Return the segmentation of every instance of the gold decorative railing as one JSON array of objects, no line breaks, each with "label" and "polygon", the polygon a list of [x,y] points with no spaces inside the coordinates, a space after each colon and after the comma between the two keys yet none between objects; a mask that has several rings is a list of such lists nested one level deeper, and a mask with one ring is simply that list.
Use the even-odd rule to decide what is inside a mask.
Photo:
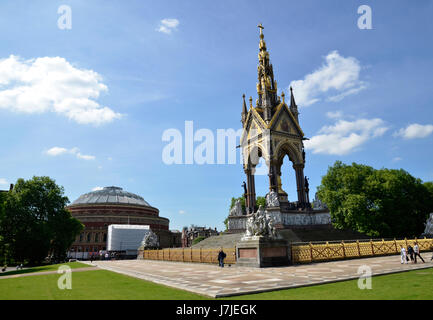
[{"label": "gold decorative railing", "polygon": [[[392,255],[399,254],[402,246],[406,248],[410,245],[413,247],[417,241],[421,252],[429,251],[433,251],[433,239],[425,239],[381,240],[371,240],[369,241],[361,240],[349,242],[342,241],[337,243],[313,243],[291,244],[291,263],[296,264],[331,261],[357,258]],[[212,249],[172,248],[174,249],[150,250],[139,251],[139,259],[154,260],[203,263],[218,264],[218,254],[220,249]],[[236,264],[236,248],[222,248],[226,255],[225,264]]]},{"label": "gold decorative railing", "polygon": [[294,264],[318,262],[338,260],[367,257],[391,255],[399,254],[402,246],[406,248],[410,245],[413,247],[417,241],[420,251],[420,252],[433,250],[433,239],[425,239],[384,240],[384,239],[377,241],[378,240],[348,242],[330,243],[329,242],[317,244],[310,243],[306,244],[292,244],[291,249],[291,262]]},{"label": "gold decorative railing", "polygon": [[[139,251],[139,259],[152,260],[174,261],[181,262],[190,262],[203,263],[218,264],[218,254],[221,249],[208,249],[176,248],[169,249],[155,250],[145,250]],[[224,260],[224,264],[235,264],[236,262],[235,248],[223,248],[223,250],[226,254],[226,258]]]}]

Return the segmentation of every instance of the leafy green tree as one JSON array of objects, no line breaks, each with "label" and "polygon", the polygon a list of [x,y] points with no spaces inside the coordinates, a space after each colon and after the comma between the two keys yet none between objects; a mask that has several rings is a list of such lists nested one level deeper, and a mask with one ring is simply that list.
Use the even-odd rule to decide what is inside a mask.
[{"label": "leafy green tree", "polygon": [[[0,232],[0,266],[2,266],[9,260],[8,258],[8,254],[9,252],[7,244],[5,243],[3,235]],[[5,212],[5,203],[7,195],[6,193],[2,192],[0,192],[0,219],[4,216]]]},{"label": "leafy green tree", "polygon": [[0,216],[0,233],[3,243],[3,247],[8,247],[9,256],[17,262],[27,262],[31,264],[39,264],[49,255],[55,260],[63,260],[66,256],[66,252],[79,232],[83,229],[83,225],[77,220],[71,216],[70,212],[65,208],[69,201],[64,195],[64,189],[56,184],[54,180],[47,177],[34,177],[30,180],[19,179],[12,191],[7,193],[4,209]]},{"label": "leafy green tree", "polygon": [[258,208],[261,204],[264,207],[266,207],[266,198],[261,196],[258,196],[256,199],[256,204]]},{"label": "leafy green tree", "polygon": [[246,201],[244,196],[240,197],[237,198],[233,197],[231,199],[230,210],[234,207],[237,200],[241,200],[242,209],[245,210],[246,208]]},{"label": "leafy green tree", "polygon": [[432,201],[432,203],[430,205],[431,208],[433,208],[433,182],[425,182],[424,185],[427,189],[431,195]]},{"label": "leafy green tree", "polygon": [[[246,208],[246,201],[244,196],[236,198],[232,197],[230,207],[231,210],[233,208],[237,200],[241,199],[241,202],[243,210],[247,209]],[[261,196],[258,196],[256,199],[256,204],[258,208],[261,205],[266,206],[266,198]]]},{"label": "leafy green tree", "polygon": [[327,174],[322,178],[322,182],[318,189],[318,198],[326,203],[330,210],[333,223],[336,228],[343,229],[351,229],[375,237],[409,237],[418,236],[424,231],[424,224],[429,212],[433,210],[433,195],[420,179],[415,178],[402,169],[398,170],[383,169],[377,170],[371,167],[354,163],[347,166],[338,160],[333,166],[329,168]]}]

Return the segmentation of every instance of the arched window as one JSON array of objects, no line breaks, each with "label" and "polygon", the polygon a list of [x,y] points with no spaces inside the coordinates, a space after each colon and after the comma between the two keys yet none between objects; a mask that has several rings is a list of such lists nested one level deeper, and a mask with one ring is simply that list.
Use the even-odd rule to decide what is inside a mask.
[{"label": "arched window", "polygon": [[106,242],[107,240],[107,235],[108,234],[104,233],[103,238],[104,240],[102,241]]},{"label": "arched window", "polygon": [[88,233],[87,236],[87,242],[91,242],[91,233]]},{"label": "arched window", "polygon": [[97,233],[95,234],[95,238],[94,242],[97,242],[95,243],[99,242],[99,234]]}]

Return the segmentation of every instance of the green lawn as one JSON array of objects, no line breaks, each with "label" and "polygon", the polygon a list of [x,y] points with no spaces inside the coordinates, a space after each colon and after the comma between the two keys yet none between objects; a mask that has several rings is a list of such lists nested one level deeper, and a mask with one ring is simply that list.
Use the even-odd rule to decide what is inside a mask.
[{"label": "green lawn", "polygon": [[30,268],[21,270],[17,270],[6,272],[4,272],[0,273],[0,277],[3,276],[8,276],[17,274],[32,273],[38,272],[53,271],[57,271],[59,267],[59,266],[66,265],[70,267],[72,269],[79,268],[90,267],[89,265],[77,262],[69,262],[69,263],[46,265]]},{"label": "green lawn", "polygon": [[358,280],[352,280],[321,285],[284,290],[258,294],[240,296],[233,298],[241,300],[340,300],[433,300],[433,268],[418,270],[388,275],[378,276],[372,278],[372,290],[365,289],[361,291],[358,287]]},{"label": "green lawn", "polygon": [[[104,270],[76,272],[72,274],[72,290],[61,290],[57,288],[58,274],[43,275],[6,279],[0,279],[0,300],[15,299],[24,299],[59,300],[63,299],[86,300],[100,299],[105,300],[111,299],[120,300],[190,300],[209,299],[206,297],[181,290],[171,288]],[[265,300],[294,300],[299,299],[326,300],[335,299],[339,300],[354,299],[433,299],[433,268],[389,275],[373,277],[372,282],[373,290],[360,290],[357,286],[357,280],[300,288],[283,290],[260,294],[231,297],[226,299]]]},{"label": "green lawn", "polygon": [[4,279],[0,279],[0,300],[28,299],[49,300],[123,300],[190,300],[207,299],[204,297],[181,290],[175,289],[104,270],[76,272],[72,273],[72,290],[60,290],[57,285],[60,275],[56,274],[32,276],[27,277]]}]

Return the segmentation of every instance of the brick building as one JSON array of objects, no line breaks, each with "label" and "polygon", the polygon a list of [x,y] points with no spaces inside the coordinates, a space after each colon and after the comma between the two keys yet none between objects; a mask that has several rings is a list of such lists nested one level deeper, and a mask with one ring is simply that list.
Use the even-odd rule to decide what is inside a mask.
[{"label": "brick building", "polygon": [[199,237],[207,238],[211,236],[215,236],[220,234],[219,233],[215,227],[215,229],[203,227],[193,226],[189,227],[184,227],[182,233],[182,247],[190,247],[195,239]]},{"label": "brick building", "polygon": [[159,210],[153,207],[140,196],[126,191],[118,187],[105,187],[103,189],[84,194],[67,207],[73,216],[81,222],[85,227],[72,245],[70,251],[77,253],[83,253],[79,256],[86,259],[90,254],[106,249],[108,226],[114,224],[149,225],[151,230],[159,236],[160,247],[177,247],[181,245],[179,234],[169,231],[169,219],[159,216]]}]

